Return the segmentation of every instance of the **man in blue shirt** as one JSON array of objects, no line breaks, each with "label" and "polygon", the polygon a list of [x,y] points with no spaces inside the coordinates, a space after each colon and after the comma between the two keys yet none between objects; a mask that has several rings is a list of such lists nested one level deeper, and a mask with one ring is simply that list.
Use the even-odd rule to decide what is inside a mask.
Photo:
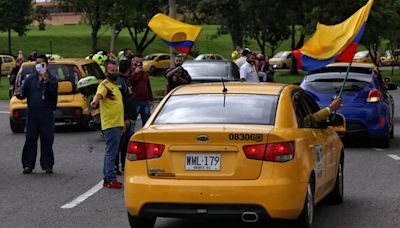
[{"label": "man in blue shirt", "polygon": [[42,169],[51,174],[53,171],[54,159],[53,148],[55,122],[54,113],[57,103],[58,82],[56,77],[47,72],[48,60],[45,55],[38,55],[36,59],[36,72],[27,77],[20,88],[15,94],[19,100],[27,98],[28,109],[27,113],[26,134],[26,139],[22,155],[23,174],[27,174],[31,173],[35,166],[37,154],[37,144],[38,138],[40,135],[41,153],[40,164]]}]

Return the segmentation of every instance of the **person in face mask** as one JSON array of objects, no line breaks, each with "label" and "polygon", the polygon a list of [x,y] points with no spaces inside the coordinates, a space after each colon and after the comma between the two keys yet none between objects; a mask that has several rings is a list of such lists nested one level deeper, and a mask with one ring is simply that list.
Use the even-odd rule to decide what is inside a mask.
[{"label": "person in face mask", "polygon": [[[122,187],[122,183],[118,182],[114,170],[115,161],[119,148],[121,136],[125,130],[124,117],[124,110],[122,96],[120,89],[116,84],[117,79],[120,77],[119,73],[106,74],[106,79],[99,84],[96,94],[91,103],[92,108],[96,108],[100,104],[101,127],[104,134],[105,142],[106,143],[105,150],[104,165],[103,170],[104,180],[103,185],[104,187],[117,189]],[[109,67],[110,63],[106,66]]]},{"label": "person in face mask", "polygon": [[25,78],[21,86],[15,92],[16,97],[19,99],[23,99],[27,98],[28,109],[26,127],[26,139],[22,155],[23,174],[30,174],[35,167],[37,152],[37,140],[40,135],[41,153],[40,164],[42,169],[50,175],[53,171],[54,159],[53,148],[55,121],[54,114],[57,104],[57,100],[58,82],[56,77],[52,75],[47,71],[48,61],[46,55],[38,55],[36,58],[35,73]]},{"label": "person in face mask", "polygon": [[240,68],[240,81],[245,82],[259,82],[258,74],[256,69],[255,64],[256,54],[253,52],[247,55],[246,63],[243,64]]},{"label": "person in face mask", "polygon": [[167,69],[165,73],[165,77],[168,81],[168,83],[166,87],[166,93],[168,93],[175,88],[181,85],[188,84],[191,82],[191,78],[189,74],[182,66],[184,59],[182,56],[176,56],[174,61],[175,63],[175,67]]}]

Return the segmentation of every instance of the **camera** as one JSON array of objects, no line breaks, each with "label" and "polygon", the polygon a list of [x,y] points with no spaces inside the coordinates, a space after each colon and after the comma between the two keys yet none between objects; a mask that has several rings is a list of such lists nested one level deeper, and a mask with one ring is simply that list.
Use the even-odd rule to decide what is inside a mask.
[{"label": "camera", "polygon": [[142,62],[138,62],[137,65],[137,67],[143,67],[143,63]]}]

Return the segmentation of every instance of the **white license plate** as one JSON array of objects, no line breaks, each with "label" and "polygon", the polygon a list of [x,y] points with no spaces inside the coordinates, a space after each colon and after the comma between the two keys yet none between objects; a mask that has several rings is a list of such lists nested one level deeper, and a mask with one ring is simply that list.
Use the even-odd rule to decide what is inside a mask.
[{"label": "white license plate", "polygon": [[219,154],[206,154],[200,153],[202,154],[195,153],[197,154],[186,154],[185,165],[185,169],[187,170],[200,171],[204,170],[208,171],[219,171],[221,166],[221,155]]}]

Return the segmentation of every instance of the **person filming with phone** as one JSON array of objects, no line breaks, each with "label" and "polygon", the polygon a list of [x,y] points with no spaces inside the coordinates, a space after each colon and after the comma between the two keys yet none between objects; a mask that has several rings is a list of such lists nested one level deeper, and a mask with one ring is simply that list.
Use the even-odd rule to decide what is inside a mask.
[{"label": "person filming with phone", "polygon": [[27,98],[28,112],[27,110],[26,133],[26,140],[23,149],[22,158],[23,174],[30,174],[35,167],[37,154],[38,138],[40,136],[41,155],[40,162],[41,168],[48,174],[53,173],[54,158],[53,147],[55,124],[54,112],[57,105],[58,82],[56,77],[50,74],[47,69],[48,63],[48,58],[44,55],[38,55],[36,58],[35,73],[27,76],[21,86],[16,90],[14,95],[19,99],[23,99]]},{"label": "person filming with phone", "polygon": [[175,67],[171,68],[168,69],[165,73],[165,77],[168,81],[168,83],[166,87],[166,93],[168,93],[175,88],[181,85],[188,84],[191,82],[191,78],[189,74],[182,66],[184,59],[182,56],[176,56],[174,60],[175,64]]}]

